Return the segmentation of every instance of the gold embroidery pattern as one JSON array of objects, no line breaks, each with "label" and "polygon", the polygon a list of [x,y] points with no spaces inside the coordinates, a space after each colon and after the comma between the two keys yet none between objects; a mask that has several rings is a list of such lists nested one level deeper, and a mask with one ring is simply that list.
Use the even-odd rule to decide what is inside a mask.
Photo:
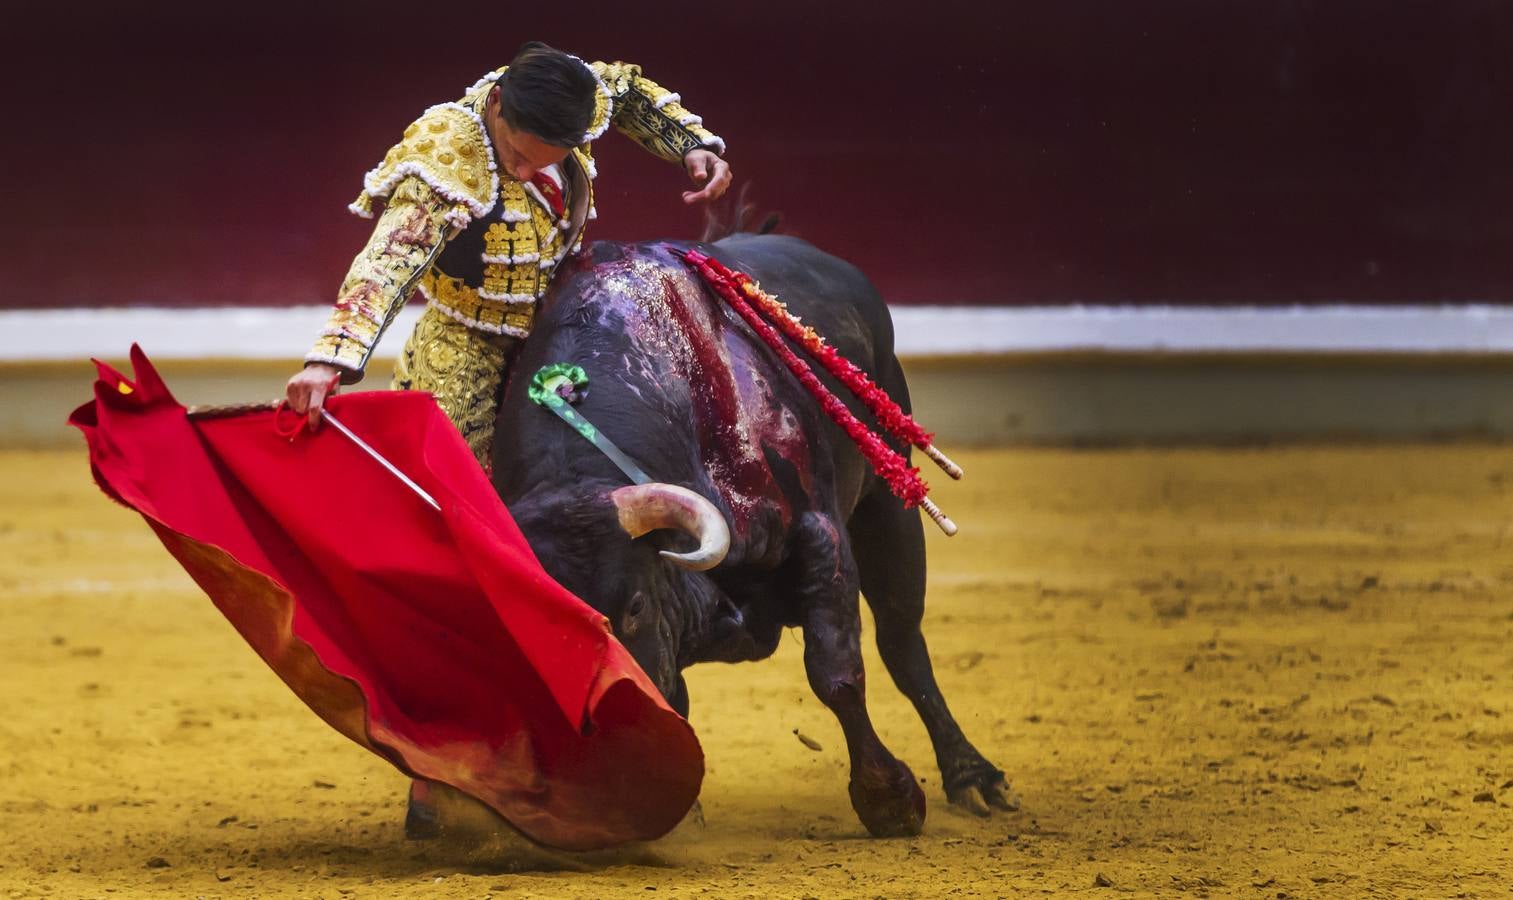
[{"label": "gold embroidery pattern", "polygon": [[702,126],[702,120],[684,107],[679,96],[643,75],[639,66],[621,62],[591,64],[614,96],[613,124],[618,130],[650,152],[667,161],[680,162],[689,150],[707,147],[720,155],[725,151],[724,141]]},{"label": "gold embroidery pattern", "polygon": [[408,298],[400,295],[402,289],[423,270],[444,241],[445,218],[452,205],[417,178],[407,178],[397,186],[364,249],[355,258],[339,292],[338,299],[323,331],[305,361],[332,364],[344,370],[343,383],[360,381],[364,365],[388,322]]},{"label": "gold embroidery pattern", "polygon": [[492,153],[480,120],[474,111],[456,102],[432,107],[407,127],[401,141],[389,149],[383,160],[364,177],[364,189],[351,208],[360,214],[371,214],[373,199],[388,198],[402,179],[413,176],[425,181],[436,193],[462,207],[458,214],[463,218],[480,218],[492,208],[497,184]]},{"label": "gold embroidery pattern", "polygon": [[503,182],[500,196],[503,206],[503,221],[490,223],[484,237],[484,273],[481,294],[484,298],[503,301],[532,301],[543,293],[548,279],[542,270],[552,268],[560,243],[556,223],[551,214],[529,198],[523,186],[516,182]]},{"label": "gold embroidery pattern", "polygon": [[416,289],[430,301],[431,307],[463,325],[485,332],[523,338],[528,335],[533,322],[536,301],[496,301],[480,297],[477,289],[467,285],[461,279],[449,277],[434,266],[419,281]]},{"label": "gold embroidery pattern", "polygon": [[592,187],[593,179],[597,177],[597,170],[592,155],[592,144],[585,144],[571,150],[576,161],[584,170],[588,177],[588,185]]},{"label": "gold embroidery pattern", "polygon": [[429,391],[434,395],[440,407],[457,428],[484,469],[491,468],[490,455],[499,400],[508,363],[517,340],[509,336],[483,333],[449,318],[434,305],[424,311],[396,363],[395,376],[391,386],[395,389]]}]

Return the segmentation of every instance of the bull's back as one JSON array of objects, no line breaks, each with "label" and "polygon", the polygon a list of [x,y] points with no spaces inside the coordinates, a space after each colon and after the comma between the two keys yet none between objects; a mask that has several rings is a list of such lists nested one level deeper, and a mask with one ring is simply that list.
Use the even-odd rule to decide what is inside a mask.
[{"label": "bull's back", "polygon": [[886,369],[893,358],[893,328],[886,304],[866,276],[853,265],[817,248],[802,239],[784,235],[737,234],[710,245],[711,254],[727,266],[753,276],[768,292],[777,294],[787,307],[812,327],[847,358],[876,377]]},{"label": "bull's back", "polygon": [[[506,501],[528,489],[533,478],[526,456],[550,456],[588,475],[602,470],[606,461],[567,429],[524,402],[524,384],[538,365],[562,360],[581,363],[594,381],[582,411],[657,479],[686,483],[706,482],[732,512],[738,532],[743,514],[775,509],[789,514],[796,493],[836,506],[844,518],[863,488],[866,468],[848,439],[828,420],[767,347],[707,290],[675,252],[692,245],[753,278],[906,405],[893,357],[891,319],[876,291],[858,269],[794,237],[737,235],[715,243],[595,244],[560,276],[538,314],[537,323],[511,378],[496,443],[506,458],[496,458]],[[849,404],[854,399],[820,370],[828,387]]]},{"label": "bull's back", "polygon": [[[884,300],[860,269],[801,240],[790,236],[737,234],[711,245],[714,256],[727,266],[753,276],[765,291],[776,295],[792,313],[821,335],[838,353],[861,368],[907,412],[911,406],[906,383],[895,356],[893,323]],[[863,492],[879,488],[850,438],[804,397],[804,401],[817,421],[813,427],[823,437],[819,442],[831,461],[834,481],[834,502],[842,519],[847,518]],[[859,401],[815,362],[805,357],[827,388],[876,431],[875,423]]]}]

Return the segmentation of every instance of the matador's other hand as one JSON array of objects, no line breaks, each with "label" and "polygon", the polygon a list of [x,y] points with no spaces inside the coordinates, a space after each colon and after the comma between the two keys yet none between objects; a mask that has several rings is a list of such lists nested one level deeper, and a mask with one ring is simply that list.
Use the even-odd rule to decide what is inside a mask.
[{"label": "matador's other hand", "polygon": [[683,192],[682,197],[686,204],[709,202],[717,199],[725,193],[733,179],[729,165],[715,153],[706,149],[696,149],[689,152],[684,158],[685,166],[690,178],[697,184],[703,186],[701,190]]},{"label": "matador's other hand", "polygon": [[287,382],[286,390],[287,402],[294,412],[308,416],[308,427],[313,431],[317,428],[325,398],[336,393],[340,384],[341,371],[333,366],[321,363],[310,363]]}]

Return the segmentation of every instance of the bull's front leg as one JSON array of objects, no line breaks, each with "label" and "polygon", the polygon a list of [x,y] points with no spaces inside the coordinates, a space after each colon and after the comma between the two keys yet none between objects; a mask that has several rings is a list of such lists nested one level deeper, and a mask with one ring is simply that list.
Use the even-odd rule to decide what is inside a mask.
[{"label": "bull's front leg", "polygon": [[811,512],[801,516],[798,539],[799,591],[802,605],[806,672],[814,693],[836,715],[847,742],[851,768],[849,789],[853,807],[869,833],[879,837],[919,835],[925,816],[925,798],[911,770],[884,746],[871,724],[865,701],[865,678],[860,648],[859,587],[857,569],[845,536],[831,517]]}]

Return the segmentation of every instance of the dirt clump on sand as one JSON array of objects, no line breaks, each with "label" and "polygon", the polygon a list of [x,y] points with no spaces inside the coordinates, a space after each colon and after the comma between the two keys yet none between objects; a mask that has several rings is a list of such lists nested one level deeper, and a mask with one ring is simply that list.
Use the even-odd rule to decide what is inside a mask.
[{"label": "dirt clump on sand", "polygon": [[1245,450],[989,451],[959,454],[969,477],[959,485],[937,476],[936,498],[963,528],[954,540],[932,533],[927,635],[945,694],[970,738],[1009,775],[1023,809],[981,820],[946,806],[924,729],[869,647],[870,707],[882,738],[921,778],[931,803],[924,835],[914,839],[870,840],[846,801],[846,751],[837,724],[808,691],[795,632],[770,662],[691,669],[692,717],[708,756],[701,817],[654,844],[586,856],[551,853],[505,837],[479,846],[403,840],[404,776],[320,723],[257,659],[134,515],[108,503],[90,483],[83,452],[0,455],[0,897],[617,897],[990,896],[1151,893],[1226,896],[1509,896],[1513,865],[1513,446],[1455,445]]}]

